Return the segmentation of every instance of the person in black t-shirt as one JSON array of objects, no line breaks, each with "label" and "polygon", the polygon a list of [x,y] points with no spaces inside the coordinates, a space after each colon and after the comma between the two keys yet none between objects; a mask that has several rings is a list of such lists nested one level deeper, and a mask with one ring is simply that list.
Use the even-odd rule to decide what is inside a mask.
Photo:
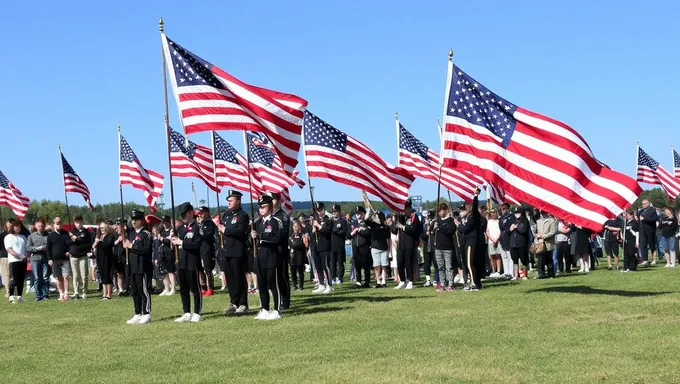
[{"label": "person in black t-shirt", "polygon": [[[623,224],[623,220],[619,217],[605,221],[604,228],[604,237],[603,241],[604,245],[604,249],[608,262],[608,270],[612,270],[614,268],[619,269],[619,241]],[[615,264],[612,268],[612,256],[615,260]]]},{"label": "person in black t-shirt", "polygon": [[664,217],[660,218],[658,227],[661,232],[660,243],[660,247],[664,250],[666,257],[666,268],[674,268],[676,256],[676,241],[677,243],[676,235],[678,231],[678,221],[670,207],[666,207],[664,210]]},{"label": "person in black t-shirt", "polygon": [[627,272],[636,271],[637,267],[637,251],[636,246],[640,230],[640,224],[634,217],[634,212],[632,209],[628,209],[624,214],[625,221],[624,224],[624,232],[623,236],[624,240],[623,246],[624,260],[624,267],[621,272]]}]

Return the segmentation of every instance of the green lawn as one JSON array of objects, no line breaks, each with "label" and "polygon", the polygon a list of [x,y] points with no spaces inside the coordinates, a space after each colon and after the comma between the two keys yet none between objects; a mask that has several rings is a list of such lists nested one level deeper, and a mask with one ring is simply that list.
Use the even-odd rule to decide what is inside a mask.
[{"label": "green lawn", "polygon": [[[131,326],[124,323],[132,314],[132,299],[119,297],[107,303],[92,299],[60,303],[56,301],[18,305],[0,304],[0,383],[75,382],[144,383],[154,382],[297,383],[438,383],[453,382],[516,383],[651,382],[680,383],[678,352],[680,341],[680,295],[678,291],[679,271],[657,267],[628,274],[598,269],[587,276],[558,277],[552,280],[487,283],[485,291],[438,293],[422,287],[410,291],[340,288],[332,295],[313,296],[310,289],[293,294],[293,308],[278,321],[255,321],[252,317],[228,318],[221,315],[229,296],[222,294],[206,298],[204,320],[199,323],[176,324],[172,320],[181,313],[180,297],[153,297],[153,324]],[[251,307],[256,307],[259,300],[251,296]]]}]

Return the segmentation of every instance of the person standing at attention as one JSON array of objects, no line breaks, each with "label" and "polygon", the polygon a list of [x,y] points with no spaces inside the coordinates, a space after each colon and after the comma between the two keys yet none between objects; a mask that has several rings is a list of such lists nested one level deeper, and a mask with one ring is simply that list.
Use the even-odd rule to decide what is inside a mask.
[{"label": "person standing at attention", "polygon": [[48,263],[52,269],[52,273],[57,281],[57,288],[59,292],[59,297],[58,301],[69,301],[68,291],[69,287],[69,277],[71,274],[71,268],[69,260],[69,248],[71,241],[69,232],[63,229],[60,217],[53,218],[53,231],[48,235],[46,247],[48,260]]},{"label": "person standing at attention", "polygon": [[668,207],[664,209],[664,216],[659,220],[659,228],[661,232],[661,237],[660,239],[661,247],[664,251],[666,256],[666,268],[674,268],[676,259],[676,243],[677,241],[676,236],[678,228],[678,222],[676,217],[673,212],[672,208]]},{"label": "person standing at attention", "polygon": [[[193,208],[190,203],[186,202],[179,205],[177,209],[184,223],[177,228],[177,237],[173,237],[171,241],[174,245],[179,247],[178,264],[178,281],[180,288],[180,294],[182,303],[183,315],[175,320],[175,322],[199,322],[202,314],[202,305],[203,301],[200,287],[201,255],[201,247],[203,240],[200,234],[200,226],[195,220]],[[191,299],[190,292],[193,296],[194,300],[194,310],[192,314],[191,310]]]},{"label": "person standing at attention", "polygon": [[9,302],[13,304],[16,303],[24,303],[23,290],[25,286],[25,280],[27,269],[27,263],[26,240],[25,236],[20,233],[23,227],[21,221],[14,221],[7,236],[4,239],[4,245],[8,253],[8,259],[10,271],[10,278],[8,283],[9,287]]},{"label": "person standing at attention", "polygon": [[90,233],[83,225],[83,217],[79,215],[74,217],[75,228],[72,229],[70,236],[71,242],[69,250],[71,267],[73,274],[74,299],[87,299],[89,275],[89,264],[88,255],[91,251],[92,241],[92,237]]},{"label": "person standing at attention", "polygon": [[31,269],[34,276],[34,281],[35,301],[49,300],[49,267],[47,253],[47,241],[48,233],[45,229],[45,221],[42,217],[35,220],[35,232],[31,233],[27,240],[27,251],[30,255]]},{"label": "person standing at attention", "polygon": [[[279,290],[280,285],[277,282],[278,274],[277,270],[279,253],[279,247],[283,233],[283,223],[277,217],[273,216],[273,199],[268,195],[262,194],[258,200],[259,212],[260,217],[254,224],[254,228],[251,233],[257,251],[257,262],[259,269],[259,290],[262,309],[255,318],[258,320],[275,320],[280,319],[280,314],[281,296]],[[273,310],[270,306],[270,290],[273,297]]]},{"label": "person standing at attention", "polygon": [[247,268],[247,258],[253,258],[252,252],[248,254],[248,249],[247,245],[250,220],[249,215],[242,209],[241,202],[242,193],[235,190],[230,190],[227,197],[228,211],[223,215],[219,229],[223,236],[223,250],[225,254],[225,269],[226,277],[230,298],[230,303],[224,314],[244,314],[248,311],[247,282],[246,278]]},{"label": "person standing at attention", "polygon": [[146,221],[143,212],[134,209],[131,213],[131,218],[133,230],[129,234],[128,238],[123,241],[123,248],[128,250],[128,259],[130,275],[130,289],[134,304],[134,316],[126,323],[131,324],[145,324],[151,322],[151,296],[148,290],[147,277],[153,270],[152,241],[151,234],[145,229]]},{"label": "person standing at attention", "polygon": [[413,289],[414,270],[413,266],[420,239],[420,235],[423,231],[421,222],[416,213],[412,208],[412,203],[410,199],[405,203],[404,214],[396,226],[399,233],[399,248],[397,256],[397,264],[400,282],[394,289]]},{"label": "person standing at attention", "polygon": [[640,227],[639,238],[639,248],[642,260],[641,266],[645,266],[648,262],[649,252],[651,251],[653,260],[652,260],[651,265],[655,265],[657,256],[656,247],[656,228],[659,218],[656,210],[646,198],[642,202],[642,208],[639,212],[639,223]]}]

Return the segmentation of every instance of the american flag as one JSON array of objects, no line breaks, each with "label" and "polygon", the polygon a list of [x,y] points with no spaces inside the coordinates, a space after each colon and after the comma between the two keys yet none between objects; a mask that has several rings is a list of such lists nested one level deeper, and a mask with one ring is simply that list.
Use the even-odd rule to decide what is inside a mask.
[{"label": "american flag", "polygon": [[173,129],[169,127],[170,145],[170,168],[172,176],[181,177],[195,177],[201,179],[208,187],[214,191],[219,192],[220,188],[217,185],[215,179],[215,169],[213,161],[213,152],[211,148],[197,144],[187,139],[182,135]]},{"label": "american flag", "polygon": [[122,135],[119,136],[120,148],[119,176],[121,185],[130,185],[135,188],[143,190],[145,197],[152,212],[156,212],[155,204],[162,191],[164,181],[164,177],[158,173],[144,168],[135,154],[132,149]]},{"label": "american flag", "polygon": [[94,208],[90,200],[90,193],[88,188],[82,179],[78,175],[69,163],[65,158],[63,154],[61,154],[62,167],[64,180],[65,192],[77,193],[81,194],[90,210],[93,210]]},{"label": "american flag", "polygon": [[307,105],[307,101],[296,96],[254,86],[244,83],[217,67],[188,51],[162,34],[163,48],[171,81],[182,123],[187,134],[204,131],[225,130],[254,131],[264,133],[272,140],[274,147],[283,160],[285,171],[291,174],[297,165],[300,146],[301,123],[304,109]]},{"label": "american flag", "polygon": [[367,146],[350,136],[333,127],[308,111],[305,111],[304,125],[304,151],[308,176],[325,178],[366,191],[378,197],[393,210],[403,211],[405,203],[408,197],[408,191],[415,178],[405,169],[388,164]]},{"label": "american flag", "polygon": [[637,199],[642,190],[634,179],[606,168],[596,160],[585,140],[571,127],[552,119],[516,106],[489,90],[449,62],[444,134],[444,157],[446,165],[467,170],[502,188],[515,198],[580,226],[599,231],[606,220],[617,215]]},{"label": "american flag", "polygon": [[644,151],[642,148],[638,147],[637,170],[637,181],[648,184],[659,185],[663,188],[670,200],[673,201],[680,193],[680,179],[679,179],[672,175],[662,166]]},{"label": "american flag", "polygon": [[680,156],[673,148],[674,173],[675,177],[680,178]]},{"label": "american flag", "polygon": [[514,205],[521,205],[521,203],[503,190],[502,188],[492,183],[487,183],[486,189],[488,194],[489,199],[500,205],[506,203]]},{"label": "american flag", "polygon": [[[398,165],[408,171],[415,175],[429,180],[438,181],[440,173],[440,156],[435,152],[427,147],[412,134],[398,121],[397,122],[399,148],[398,157]],[[441,166],[441,185],[460,196],[464,201],[468,202],[472,201],[476,188],[485,182],[465,171],[458,171],[449,167]]]},{"label": "american flag", "polygon": [[248,191],[249,187],[247,164],[247,160],[230,144],[221,137],[215,132],[213,132],[213,145],[215,157],[215,172],[217,185],[221,187],[231,187],[238,190],[244,191]]},{"label": "american flag", "polygon": [[23,219],[29,207],[30,201],[22,192],[13,185],[4,174],[0,170],[0,205],[5,205],[10,207],[19,220]]}]

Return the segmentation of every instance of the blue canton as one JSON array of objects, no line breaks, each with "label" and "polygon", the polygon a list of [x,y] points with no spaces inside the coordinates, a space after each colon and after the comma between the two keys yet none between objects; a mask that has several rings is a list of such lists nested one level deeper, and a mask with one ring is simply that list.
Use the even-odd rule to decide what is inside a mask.
[{"label": "blue canton", "polygon": [[197,86],[202,85],[211,86],[217,88],[224,89],[221,83],[211,71],[213,65],[190,52],[166,37],[168,42],[168,46],[170,53],[171,63],[174,68],[176,82],[178,87],[187,86]]},{"label": "blue canton", "polygon": [[310,112],[306,110],[303,121],[304,133],[304,141],[305,145],[312,145],[321,146],[343,152],[346,152],[348,138],[346,134],[333,127]]},{"label": "blue canton", "polygon": [[4,174],[0,170],[0,188],[5,189],[10,189],[9,182],[9,181]]},{"label": "blue canton", "polygon": [[62,161],[63,171],[65,174],[70,174],[77,177],[77,174],[62,154],[61,159],[62,157]]},{"label": "blue canton", "polygon": [[676,168],[680,168],[680,156],[674,149],[673,153],[674,157],[674,167]]},{"label": "blue canton", "polygon": [[213,130],[214,147],[215,155],[215,159],[235,164],[240,164],[236,157],[237,153],[236,149],[223,139],[215,132]]},{"label": "blue canton", "polygon": [[399,147],[407,151],[418,155],[428,162],[428,147],[426,146],[420,141],[413,136],[409,131],[405,129],[400,122],[399,127],[400,136],[399,134]]},{"label": "blue canton", "polygon": [[120,161],[129,162],[136,162],[137,158],[135,154],[132,149],[127,142],[121,135],[120,138]]},{"label": "blue canton", "polygon": [[255,144],[259,141],[265,144],[265,139],[264,139],[257,135],[252,133],[247,133],[248,149],[249,149],[248,158],[248,163],[259,163],[271,168],[275,158],[275,153],[265,145],[261,144]]},{"label": "blue canton", "polygon": [[659,163],[653,159],[641,148],[639,148],[638,161],[638,165],[648,167],[654,171],[656,171],[659,165]]}]

